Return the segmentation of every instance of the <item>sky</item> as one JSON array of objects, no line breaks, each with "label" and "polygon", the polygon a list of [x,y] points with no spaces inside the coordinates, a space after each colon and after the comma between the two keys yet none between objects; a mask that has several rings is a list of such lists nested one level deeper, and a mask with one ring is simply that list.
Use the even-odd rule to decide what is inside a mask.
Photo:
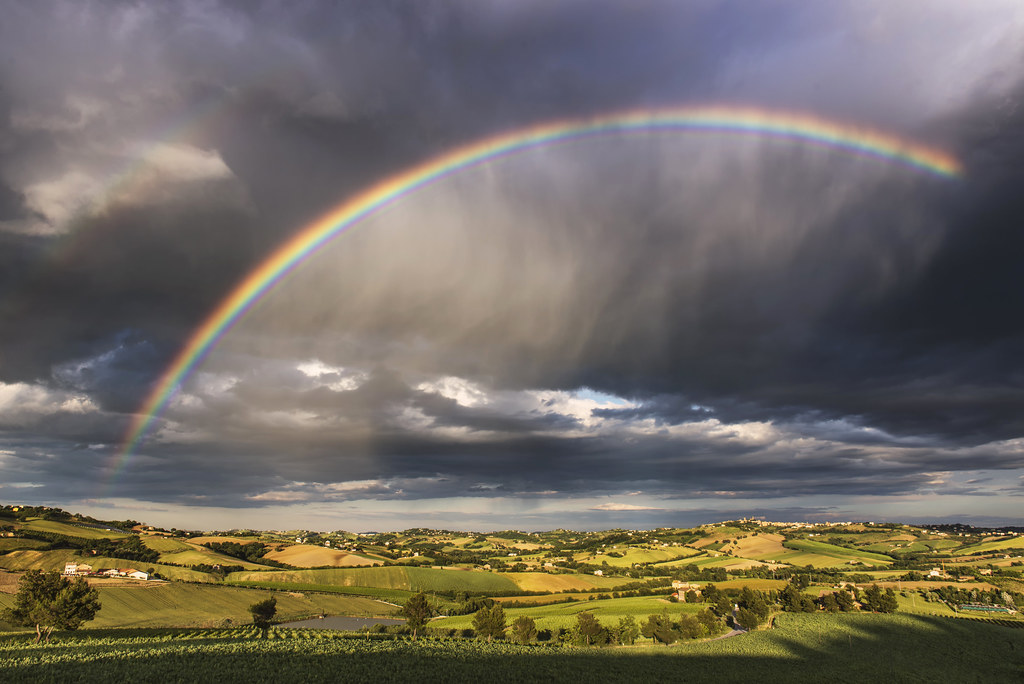
[{"label": "sky", "polygon": [[[101,517],[193,529],[601,529],[693,525],[747,515],[773,520],[947,522],[1024,525],[1024,4],[1016,0],[831,2],[446,0],[351,2],[0,0],[0,502],[52,505]],[[952,155],[962,171],[947,177],[893,158],[758,131],[638,130],[539,145],[448,174],[358,221],[294,267],[211,345],[154,412],[145,408],[183,348],[239,284],[284,243],[361,192],[468,144],[549,122],[705,106],[813,118],[846,131],[872,131]]]}]

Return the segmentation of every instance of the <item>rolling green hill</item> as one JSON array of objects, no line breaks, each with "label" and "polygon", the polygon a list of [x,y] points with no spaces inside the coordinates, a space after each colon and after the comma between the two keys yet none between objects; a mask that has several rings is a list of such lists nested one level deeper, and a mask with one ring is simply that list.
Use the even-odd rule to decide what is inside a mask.
[{"label": "rolling green hill", "polygon": [[49,520],[35,519],[30,519],[20,524],[23,529],[86,539],[97,539],[104,538],[117,539],[127,537],[126,533],[107,530],[101,528]]},{"label": "rolling green hill", "polygon": [[968,555],[978,553],[995,553],[1007,551],[1011,549],[1020,550],[1024,550],[1024,536],[1017,536],[1004,539],[983,542],[978,544],[961,548],[956,553],[960,555]]},{"label": "rolling green hill", "polygon": [[341,568],[283,571],[243,572],[232,573],[227,577],[228,581],[288,583],[311,585],[336,585],[352,587],[373,587],[414,591],[436,591],[455,592],[460,591],[506,593],[517,590],[517,585],[511,580],[497,573],[410,567],[391,567]]}]

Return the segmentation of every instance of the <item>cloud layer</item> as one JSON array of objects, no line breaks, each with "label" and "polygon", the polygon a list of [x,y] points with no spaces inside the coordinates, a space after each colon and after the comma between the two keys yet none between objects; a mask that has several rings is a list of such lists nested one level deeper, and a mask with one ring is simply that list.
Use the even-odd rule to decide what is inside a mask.
[{"label": "cloud layer", "polygon": [[[409,513],[452,526],[544,527],[666,524],[740,512],[848,518],[961,516],[985,520],[1019,508],[1024,462],[1024,372],[1020,363],[1024,128],[1024,11],[1014,2],[967,8],[959,3],[591,3],[234,3],[226,1],[139,5],[117,2],[46,2],[12,5],[0,27],[0,468],[0,499],[87,506],[202,507],[227,522],[280,510],[297,521],[345,516],[354,528],[401,526]],[[703,133],[608,136],[533,150],[461,173],[403,200],[337,239],[293,273],[240,322],[184,384],[133,458],[121,465],[116,452],[133,413],[191,332],[239,280],[285,239],[361,188],[461,143],[546,120],[636,108],[711,102],[803,111],[941,146],[961,158],[966,172],[952,181],[834,149],[759,136]]]}]

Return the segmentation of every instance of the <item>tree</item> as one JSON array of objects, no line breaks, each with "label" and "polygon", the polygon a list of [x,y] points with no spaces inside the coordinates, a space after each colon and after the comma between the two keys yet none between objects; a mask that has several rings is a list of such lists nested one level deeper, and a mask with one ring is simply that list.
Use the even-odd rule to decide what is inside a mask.
[{"label": "tree", "polygon": [[19,580],[17,593],[14,599],[14,605],[3,613],[4,619],[15,624],[30,627],[35,626],[37,643],[45,637],[47,642],[54,629],[76,630],[85,622],[93,619],[100,608],[99,591],[90,587],[83,577],[78,577],[72,582],[65,578],[56,570],[45,573],[35,570],[27,573]]},{"label": "tree", "polygon": [[668,616],[667,611],[660,614],[651,614],[641,628],[641,634],[647,638],[651,638],[666,645],[671,644],[678,640],[678,634],[675,630],[673,623]]},{"label": "tree", "polygon": [[619,644],[628,645],[632,645],[640,633],[639,627],[636,623],[635,618],[631,615],[620,617],[615,633],[615,637]]},{"label": "tree", "polygon": [[803,594],[799,587],[795,581],[787,585],[780,593],[779,598],[784,610],[790,612],[815,612],[815,605],[814,600]]},{"label": "tree", "polygon": [[834,613],[840,611],[840,606],[837,600],[835,593],[827,593],[818,599],[823,610]]},{"label": "tree", "polygon": [[735,620],[739,625],[745,629],[750,630],[754,629],[761,624],[761,618],[754,612],[745,608],[741,608],[736,612]]},{"label": "tree", "polygon": [[495,637],[501,637],[504,633],[506,625],[505,617],[501,605],[497,603],[490,608],[483,608],[476,612],[473,619],[473,627],[478,637],[485,637],[489,643]]},{"label": "tree", "polygon": [[402,609],[401,613],[406,619],[407,625],[413,632],[414,639],[416,639],[418,634],[419,629],[423,628],[431,617],[432,611],[424,594],[420,592],[411,597]]},{"label": "tree", "polygon": [[579,640],[589,646],[596,643],[603,643],[607,637],[604,628],[592,613],[585,611],[577,614],[576,634]]},{"label": "tree", "polygon": [[276,597],[272,596],[266,600],[250,605],[249,610],[252,615],[254,625],[266,633],[276,613]]},{"label": "tree", "polygon": [[713,604],[717,602],[722,595],[722,592],[713,584],[708,583],[703,589],[702,594],[706,601]]},{"label": "tree", "polygon": [[522,614],[512,622],[512,632],[513,640],[522,644],[533,642],[537,637],[537,633],[535,621],[531,618]]},{"label": "tree", "polygon": [[868,589],[864,590],[864,597],[865,601],[871,610],[878,612],[896,612],[900,602],[896,600],[896,594],[891,587],[887,589],[883,595],[882,590],[877,585],[873,585]]},{"label": "tree", "polygon": [[875,612],[882,612],[887,613],[895,611],[898,605],[894,592],[890,588],[884,593],[877,584],[873,584],[864,590],[862,603],[866,609]]},{"label": "tree", "polygon": [[856,608],[853,595],[844,589],[842,589],[837,592],[834,592],[835,599],[839,609],[843,612],[848,612],[856,610]]},{"label": "tree", "polygon": [[720,619],[708,608],[703,608],[697,615],[697,619],[708,636],[713,636],[721,631],[722,623]]},{"label": "tree", "polygon": [[692,615],[682,614],[677,625],[677,631],[682,638],[687,639],[695,639],[700,637],[703,632],[701,624],[697,618]]}]

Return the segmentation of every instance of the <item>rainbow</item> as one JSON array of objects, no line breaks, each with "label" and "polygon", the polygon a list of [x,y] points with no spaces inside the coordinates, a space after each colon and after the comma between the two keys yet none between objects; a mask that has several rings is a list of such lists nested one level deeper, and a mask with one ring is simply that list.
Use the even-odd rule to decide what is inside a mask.
[{"label": "rainbow", "polygon": [[388,178],[349,199],[297,233],[244,278],[195,331],[158,380],[132,420],[114,462],[113,475],[122,468],[185,378],[215,348],[221,338],[267,293],[300,264],[341,233],[402,198],[458,172],[531,148],[598,135],[661,131],[738,133],[774,137],[830,147],[854,154],[897,163],[944,178],[956,177],[962,170],[957,160],[944,151],[880,132],[804,114],[730,106],[703,106],[626,112],[589,118],[569,119],[539,124],[486,138],[456,148]]}]

